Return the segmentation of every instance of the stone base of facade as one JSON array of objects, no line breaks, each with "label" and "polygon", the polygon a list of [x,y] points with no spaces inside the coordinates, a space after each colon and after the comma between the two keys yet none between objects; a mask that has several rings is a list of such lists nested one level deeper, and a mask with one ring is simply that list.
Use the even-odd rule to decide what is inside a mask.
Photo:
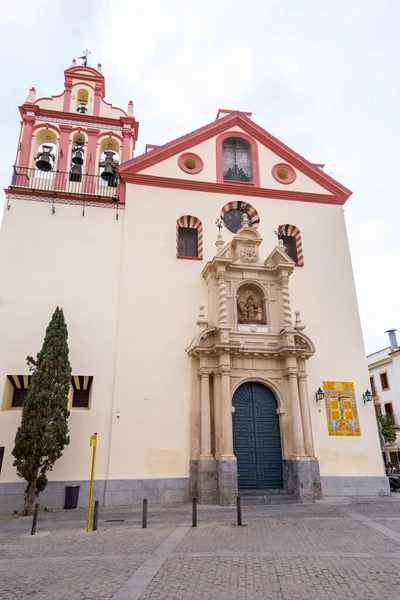
[{"label": "stone base of facade", "polygon": [[199,459],[197,462],[197,496],[199,504],[218,504],[218,486],[217,463],[216,459]]},{"label": "stone base of facade", "polygon": [[223,460],[217,461],[218,465],[218,500],[220,505],[228,506],[236,504],[236,500],[238,493],[238,487],[237,464],[236,457],[235,459]]},{"label": "stone base of facade", "polygon": [[389,479],[385,476],[380,477],[362,476],[321,476],[321,482],[322,492],[324,497],[346,496],[391,496]]},{"label": "stone base of facade", "polygon": [[[98,500],[101,506],[133,505],[141,503],[143,499],[147,498],[149,503],[189,502],[189,478],[169,478],[167,479],[142,479],[120,480],[97,480],[94,485],[93,501]],[[80,485],[78,507],[87,507],[89,488],[89,481],[81,481],[50,482],[44,491],[39,496],[37,500],[42,508],[46,507],[50,509],[63,508],[65,500],[65,486]],[[24,503],[24,491],[27,484],[20,482],[14,483],[0,483],[0,513],[9,513],[15,510],[22,511]]]},{"label": "stone base of facade", "polygon": [[293,492],[295,497],[305,502],[323,498],[322,497],[320,472],[319,469],[319,463],[317,459],[300,459],[296,460],[282,460],[284,486],[286,490]]}]

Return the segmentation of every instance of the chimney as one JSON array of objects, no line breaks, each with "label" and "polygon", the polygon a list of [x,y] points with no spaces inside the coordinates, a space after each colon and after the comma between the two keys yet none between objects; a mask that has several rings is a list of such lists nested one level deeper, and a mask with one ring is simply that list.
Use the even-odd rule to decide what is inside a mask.
[{"label": "chimney", "polygon": [[397,341],[396,334],[397,329],[391,329],[393,330],[388,330],[384,333],[386,333],[389,335],[390,345],[392,351],[398,350],[398,345]]}]

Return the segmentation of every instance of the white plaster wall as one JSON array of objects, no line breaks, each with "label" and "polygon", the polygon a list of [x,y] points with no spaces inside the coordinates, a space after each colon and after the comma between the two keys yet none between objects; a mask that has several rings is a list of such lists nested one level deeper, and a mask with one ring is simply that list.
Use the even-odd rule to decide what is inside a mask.
[{"label": "white plaster wall", "polygon": [[[228,199],[225,195],[127,185],[126,226],[114,411],[120,410],[120,418],[113,417],[113,439],[110,466],[110,477],[143,477],[188,475],[190,367],[185,350],[197,333],[197,305],[205,303],[206,293],[201,271],[206,261],[212,259],[217,230],[213,222]],[[300,228],[303,240],[305,268],[296,268],[291,280],[292,308],[300,310],[308,334],[316,345],[317,353],[308,363],[308,385],[316,452],[320,462],[322,476],[383,475],[373,403],[363,405],[362,395],[369,382],[342,207],[310,203],[245,197],[257,210],[261,219],[259,231],[264,240],[260,250],[264,259],[276,243],[274,231],[280,223],[292,223]],[[324,380],[354,381],[362,435],[358,437],[337,437],[328,435],[326,415],[324,409],[320,413],[314,399],[314,393]],[[176,219],[185,214],[195,215],[203,222],[205,262],[176,259],[175,233]],[[143,205],[150,216],[145,227],[138,219]],[[233,236],[224,228],[223,239],[227,241]]]},{"label": "white plaster wall", "polygon": [[[121,244],[125,217],[121,210],[118,222],[113,209],[86,207],[85,217],[82,217],[82,206],[56,205],[56,213],[52,215],[51,204],[21,200],[11,200],[11,210],[5,211],[0,238],[0,392],[2,396],[7,374],[28,374],[25,357],[29,354],[35,355],[41,348],[46,328],[57,304],[64,309],[69,335],[70,359],[73,375],[94,375],[90,410],[72,409],[69,421],[71,442],[49,476],[51,480],[88,479],[90,475],[91,450],[89,446],[89,434],[98,432],[98,446],[96,478],[105,478],[107,472],[111,406],[113,393],[119,277],[121,265]],[[20,410],[2,410],[0,414],[0,445],[5,446],[5,454],[0,482],[17,480],[11,454],[16,429],[20,422]]]}]

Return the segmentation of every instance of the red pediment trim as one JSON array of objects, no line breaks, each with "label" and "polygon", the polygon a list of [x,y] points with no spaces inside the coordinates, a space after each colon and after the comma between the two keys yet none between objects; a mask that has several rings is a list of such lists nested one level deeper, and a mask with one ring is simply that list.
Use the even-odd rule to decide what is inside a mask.
[{"label": "red pediment trim", "polygon": [[[140,156],[120,165],[119,173],[124,181],[130,182],[132,176],[145,169],[154,165],[226,131],[235,126],[241,127],[243,131],[265,146],[301,172],[320,185],[335,197],[340,197],[342,204],[350,196],[352,192],[325,173],[256,124],[243,113],[234,112],[195,131]],[[272,190],[276,195],[272,197],[284,197],[288,193],[298,197],[302,193],[277,190]],[[242,195],[266,195],[256,193],[257,189],[252,186],[251,193],[242,192]],[[324,202],[335,199],[321,194],[309,194],[313,196],[324,196]],[[223,183],[224,187],[228,188],[235,184]],[[202,182],[190,182],[196,184],[207,185]],[[229,191],[222,193],[239,193]],[[170,179],[176,182],[181,180]]]},{"label": "red pediment trim", "polygon": [[132,184],[147,186],[189,190],[208,193],[231,194],[229,195],[273,198],[281,200],[291,200],[317,203],[342,205],[347,201],[347,196],[341,195],[320,194],[283,190],[263,188],[251,186],[248,187],[241,183],[214,183],[194,180],[171,178],[126,172],[123,177],[123,181]]}]

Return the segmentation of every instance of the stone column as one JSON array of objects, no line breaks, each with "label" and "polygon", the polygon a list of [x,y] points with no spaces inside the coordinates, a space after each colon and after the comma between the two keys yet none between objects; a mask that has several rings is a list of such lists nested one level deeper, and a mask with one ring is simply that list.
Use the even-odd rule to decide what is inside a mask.
[{"label": "stone column", "polygon": [[214,415],[214,434],[215,438],[214,442],[215,450],[215,457],[218,458],[221,453],[221,449],[220,445],[221,441],[221,419],[222,415],[221,402],[221,373],[214,373],[214,393],[213,397]]},{"label": "stone column", "polygon": [[214,458],[211,454],[211,417],[210,394],[210,374],[207,372],[202,372],[201,375],[201,448],[200,459],[205,460],[203,459],[209,460]]},{"label": "stone column", "polygon": [[218,323],[219,327],[226,327],[228,324],[228,312],[227,301],[226,294],[227,296],[226,276],[225,272],[219,272],[218,275]]},{"label": "stone column", "polygon": [[221,390],[221,394],[220,398],[221,404],[221,428],[220,451],[220,459],[218,462],[218,479],[219,503],[223,505],[231,505],[235,503],[238,491],[237,472],[237,462],[233,452],[232,406],[230,379],[230,356],[227,354],[222,354],[220,358]]},{"label": "stone column", "polygon": [[84,193],[94,194],[97,183],[97,178],[99,171],[97,152],[98,136],[101,130],[97,129],[88,129],[87,133],[88,135],[87,155],[85,158],[84,190]]},{"label": "stone column", "polygon": [[306,377],[307,377],[305,373],[300,373],[298,377],[299,396],[304,440],[305,453],[307,457],[314,457],[314,449],[312,433],[310,414],[308,399],[307,386]]},{"label": "stone column", "polygon": [[24,125],[21,143],[21,147],[18,162],[20,163],[16,166],[27,168],[31,166],[29,164],[32,142],[33,132],[33,128],[35,121],[33,113],[32,115],[24,115],[23,120]]},{"label": "stone column", "polygon": [[121,163],[128,161],[131,157],[130,156],[130,144],[131,132],[126,130],[125,129],[122,133],[123,136],[122,151]]},{"label": "stone column", "polygon": [[293,449],[295,457],[305,457],[304,439],[302,423],[302,418],[300,406],[299,393],[297,378],[297,373],[290,372],[289,377],[290,401],[292,420]]},{"label": "stone column", "polygon": [[282,301],[283,321],[284,329],[293,329],[292,321],[290,301],[289,288],[289,280],[288,273],[284,270],[280,279],[281,291],[282,297]]},{"label": "stone column", "polygon": [[214,504],[218,502],[218,490],[217,465],[215,460],[211,453],[211,417],[210,394],[210,372],[200,369],[201,383],[201,422],[200,426],[201,434],[201,448],[197,468],[197,488],[198,500],[200,504]]},{"label": "stone column", "polygon": [[233,449],[233,440],[232,417],[232,407],[230,383],[230,366],[225,364],[220,366],[221,378],[221,396],[222,422],[221,451],[221,456],[225,458],[234,458]]}]

